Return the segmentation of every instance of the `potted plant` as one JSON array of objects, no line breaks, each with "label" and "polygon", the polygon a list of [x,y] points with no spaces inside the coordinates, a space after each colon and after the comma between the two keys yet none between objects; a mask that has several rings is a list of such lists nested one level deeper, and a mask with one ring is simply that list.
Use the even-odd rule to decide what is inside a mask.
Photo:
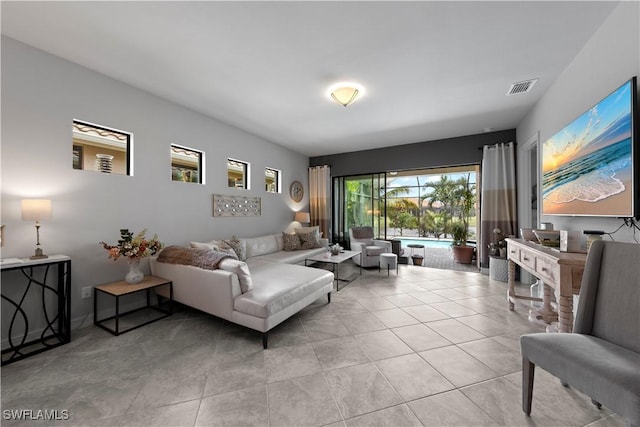
[{"label": "potted plant", "polygon": [[411,256],[413,264],[413,265],[420,266],[422,265],[424,259],[423,255],[415,254]]},{"label": "potted plant", "polygon": [[452,232],[453,238],[452,247],[454,259],[457,263],[471,264],[475,248],[467,245],[469,230],[469,224],[470,214],[475,201],[475,196],[469,185],[469,176],[465,181],[460,183],[460,185],[456,192],[457,197],[460,209],[460,220],[455,222],[452,226]]},{"label": "potted plant", "polygon": [[452,233],[453,237],[452,248],[454,260],[459,263],[470,264],[473,257],[474,247],[470,246],[467,246],[468,229],[462,221],[457,221],[452,224]]}]

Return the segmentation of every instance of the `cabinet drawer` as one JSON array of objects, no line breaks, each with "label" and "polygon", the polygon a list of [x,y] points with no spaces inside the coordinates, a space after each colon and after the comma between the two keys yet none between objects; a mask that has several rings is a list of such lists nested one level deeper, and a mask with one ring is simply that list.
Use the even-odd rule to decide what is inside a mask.
[{"label": "cabinet drawer", "polygon": [[521,264],[535,271],[536,263],[536,259],[535,255],[528,251],[520,248],[519,253],[519,259]]},{"label": "cabinet drawer", "polygon": [[553,263],[543,258],[538,257],[536,261],[536,266],[535,271],[544,282],[548,282],[550,284],[559,284],[559,266],[555,263]]}]

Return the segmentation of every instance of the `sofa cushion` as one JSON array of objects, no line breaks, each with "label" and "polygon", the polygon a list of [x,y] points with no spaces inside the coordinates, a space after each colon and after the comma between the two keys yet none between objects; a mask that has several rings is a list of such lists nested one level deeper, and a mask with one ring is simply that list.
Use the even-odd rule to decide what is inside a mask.
[{"label": "sofa cushion", "polygon": [[238,276],[238,278],[241,290],[244,293],[252,290],[253,288],[252,278],[247,263],[236,259],[230,258],[226,258],[221,261],[218,266],[220,269],[234,273]]},{"label": "sofa cushion", "polygon": [[311,226],[309,227],[298,227],[294,228],[294,232],[297,234],[303,234],[313,232],[317,233],[319,238],[321,237],[321,233],[319,230],[319,226]]},{"label": "sofa cushion", "polygon": [[284,245],[284,251],[296,251],[301,249],[301,245],[300,240],[297,234],[282,233]]},{"label": "sofa cushion", "polygon": [[284,249],[284,240],[283,235],[279,233],[274,235],[275,237],[276,238],[278,251],[283,251]]},{"label": "sofa cushion", "polygon": [[278,244],[276,235],[273,234],[251,238],[241,238],[238,240],[244,241],[246,245],[246,254],[247,258],[263,255],[278,251]]},{"label": "sofa cushion", "polygon": [[307,233],[296,233],[300,240],[300,245],[301,249],[306,249],[321,248],[319,232],[314,231]]},{"label": "sofa cushion", "polygon": [[209,250],[218,251],[226,253],[232,256],[233,258],[238,259],[236,252],[231,248],[225,245],[225,247],[220,247],[221,241],[213,240],[209,242],[190,242],[190,247],[194,249]]},{"label": "sofa cushion", "polygon": [[367,246],[365,250],[367,256],[372,256],[381,255],[379,254],[385,253],[385,248],[380,246]]},{"label": "sofa cushion", "polygon": [[234,299],[234,309],[241,312],[262,318],[266,318],[275,314],[316,291],[320,287],[333,279],[333,273],[320,269],[292,265],[258,261],[254,259],[251,263],[251,267],[254,287],[252,291],[242,294]]},{"label": "sofa cushion", "polygon": [[236,253],[239,260],[244,261],[247,259],[246,247],[246,243],[244,241],[240,241],[235,235],[229,240],[223,240],[219,247],[224,248],[230,248]]},{"label": "sofa cushion", "polygon": [[294,251],[279,251],[274,253],[262,255],[257,257],[247,259],[247,262],[251,268],[252,260],[265,261],[276,263],[295,264],[300,264],[304,263],[305,259],[318,254],[327,253],[327,249],[324,246],[320,248]]}]

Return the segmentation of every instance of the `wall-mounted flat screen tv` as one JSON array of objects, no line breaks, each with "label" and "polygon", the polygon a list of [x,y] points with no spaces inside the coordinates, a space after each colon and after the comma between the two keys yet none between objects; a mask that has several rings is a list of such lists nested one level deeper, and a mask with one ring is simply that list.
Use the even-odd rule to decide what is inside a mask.
[{"label": "wall-mounted flat screen tv", "polygon": [[576,119],[545,142],[542,147],[542,215],[634,217],[637,202],[636,195],[638,164],[634,164],[638,143],[635,131],[636,87],[636,77],[633,77]]}]

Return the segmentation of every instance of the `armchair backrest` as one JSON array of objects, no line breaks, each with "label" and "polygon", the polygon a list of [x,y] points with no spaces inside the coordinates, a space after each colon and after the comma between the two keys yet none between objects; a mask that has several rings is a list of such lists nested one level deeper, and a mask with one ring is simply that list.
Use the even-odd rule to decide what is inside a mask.
[{"label": "armchair backrest", "polygon": [[370,240],[374,238],[373,227],[369,226],[362,226],[360,227],[352,227],[349,231],[351,241],[352,240]]},{"label": "armchair backrest", "polygon": [[581,285],[574,332],[592,335],[608,341],[636,352],[640,352],[640,245],[629,243],[597,241],[591,245],[589,252]]}]

